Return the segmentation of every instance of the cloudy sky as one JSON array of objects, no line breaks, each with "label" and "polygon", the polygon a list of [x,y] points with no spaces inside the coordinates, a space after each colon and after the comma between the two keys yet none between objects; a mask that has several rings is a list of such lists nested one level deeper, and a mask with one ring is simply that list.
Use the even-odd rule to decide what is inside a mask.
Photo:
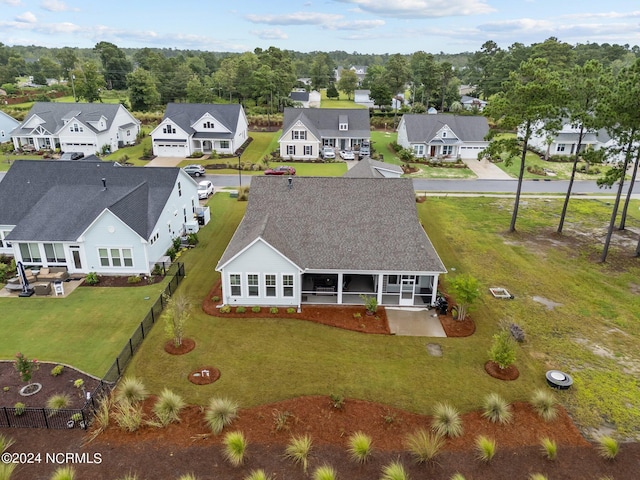
[{"label": "cloudy sky", "polygon": [[67,46],[89,48],[101,41],[111,42],[121,47],[160,47],[217,51],[245,51],[272,46],[304,52],[338,50],[363,53],[411,53],[418,50],[452,53],[478,50],[485,41],[492,40],[505,48],[517,41],[527,45],[553,36],[571,44],[592,42],[640,45],[640,3],[636,0],[312,0],[173,0],[111,0],[102,2],[81,0],[0,0],[0,41],[6,45],[39,45],[53,47]]}]

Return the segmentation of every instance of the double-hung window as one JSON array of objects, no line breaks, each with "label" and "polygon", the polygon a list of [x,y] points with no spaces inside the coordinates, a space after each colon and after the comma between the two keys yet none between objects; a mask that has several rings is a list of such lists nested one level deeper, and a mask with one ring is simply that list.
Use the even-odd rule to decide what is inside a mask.
[{"label": "double-hung window", "polygon": [[231,296],[236,297],[242,296],[241,295],[241,275],[239,274],[230,274],[229,278],[229,282],[231,291]]},{"label": "double-hung window", "polygon": [[277,297],[277,275],[273,274],[265,274],[265,293],[266,297]]},{"label": "double-hung window", "polygon": [[252,296],[256,297],[259,296],[259,275],[257,274],[247,274],[248,296]]},{"label": "double-hung window", "polygon": [[292,139],[295,140],[306,140],[307,138],[307,131],[305,130],[293,130],[292,133]]},{"label": "double-hung window", "polygon": [[132,250],[128,248],[99,248],[98,250],[100,261],[100,265],[104,267],[133,267]]},{"label": "double-hung window", "polygon": [[286,297],[293,297],[294,295],[294,276],[290,274],[285,274],[282,276],[283,290],[283,296]]}]

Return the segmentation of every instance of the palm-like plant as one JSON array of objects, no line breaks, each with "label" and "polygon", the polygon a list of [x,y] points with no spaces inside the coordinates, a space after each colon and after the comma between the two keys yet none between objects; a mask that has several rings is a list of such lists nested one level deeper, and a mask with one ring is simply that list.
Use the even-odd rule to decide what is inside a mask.
[{"label": "palm-like plant", "polygon": [[348,440],[348,450],[353,460],[359,463],[365,463],[371,455],[372,451],[372,438],[360,431],[351,435]]},{"label": "palm-like plant", "polygon": [[483,405],[484,410],[482,415],[494,423],[506,424],[510,422],[513,416],[513,415],[510,409],[509,403],[496,393],[490,393],[485,399]]},{"label": "palm-like plant", "polygon": [[212,398],[205,413],[205,421],[214,434],[218,434],[237,417],[238,404],[236,402],[226,398]]},{"label": "palm-like plant", "polygon": [[432,422],[432,428],[438,435],[453,437],[459,437],[463,432],[463,428],[462,421],[458,412],[454,407],[445,403],[438,403],[435,407]]},{"label": "palm-like plant", "polygon": [[296,463],[302,464],[304,470],[306,473],[308,466],[308,458],[312,445],[312,441],[310,435],[303,435],[305,436],[292,437],[285,451],[285,457],[292,459]]},{"label": "palm-like plant", "polygon": [[238,431],[230,432],[226,434],[223,440],[224,448],[224,456],[233,466],[239,466],[243,464],[246,453],[246,449],[248,444],[242,432]]},{"label": "palm-like plant", "polygon": [[445,443],[445,439],[440,434],[433,432],[428,432],[424,429],[420,429],[413,433],[408,435],[406,441],[406,445],[409,451],[412,455],[417,463],[432,462],[438,454],[439,454]]}]

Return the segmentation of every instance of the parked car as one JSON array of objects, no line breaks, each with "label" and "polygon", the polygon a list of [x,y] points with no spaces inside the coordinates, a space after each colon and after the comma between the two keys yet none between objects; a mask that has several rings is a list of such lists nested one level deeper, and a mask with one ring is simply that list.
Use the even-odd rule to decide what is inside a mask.
[{"label": "parked car", "polygon": [[355,158],[354,152],[350,150],[341,150],[340,153],[340,157],[344,160],[354,160]]},{"label": "parked car", "polygon": [[279,166],[274,168],[265,170],[264,174],[267,175],[294,175],[297,173],[296,172],[295,168],[288,166]]},{"label": "parked car", "polygon": [[364,141],[360,146],[359,153],[359,158],[361,159],[365,157],[370,155],[370,144],[368,141]]},{"label": "parked car", "polygon": [[335,151],[333,147],[329,146],[324,146],[321,151],[321,157],[324,159],[335,159],[336,157]]},{"label": "parked car", "polygon": [[80,152],[65,152],[61,155],[60,160],[76,160],[80,159],[84,157],[84,153]]},{"label": "parked car", "polygon": [[214,193],[214,187],[211,181],[201,181],[198,185],[198,195],[199,199],[206,199]]},{"label": "parked car", "polygon": [[187,173],[192,176],[198,177],[206,174],[205,168],[201,165],[197,164],[192,164],[184,167],[183,166],[183,170]]}]

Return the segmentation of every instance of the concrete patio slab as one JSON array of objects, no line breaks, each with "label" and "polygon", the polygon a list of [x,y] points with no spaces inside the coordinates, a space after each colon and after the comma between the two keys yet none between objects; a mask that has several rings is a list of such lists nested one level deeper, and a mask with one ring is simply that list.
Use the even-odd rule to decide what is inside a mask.
[{"label": "concrete patio slab", "polygon": [[429,310],[424,308],[400,308],[386,307],[386,312],[390,330],[392,334],[404,336],[444,337],[447,337],[434,309]]}]

